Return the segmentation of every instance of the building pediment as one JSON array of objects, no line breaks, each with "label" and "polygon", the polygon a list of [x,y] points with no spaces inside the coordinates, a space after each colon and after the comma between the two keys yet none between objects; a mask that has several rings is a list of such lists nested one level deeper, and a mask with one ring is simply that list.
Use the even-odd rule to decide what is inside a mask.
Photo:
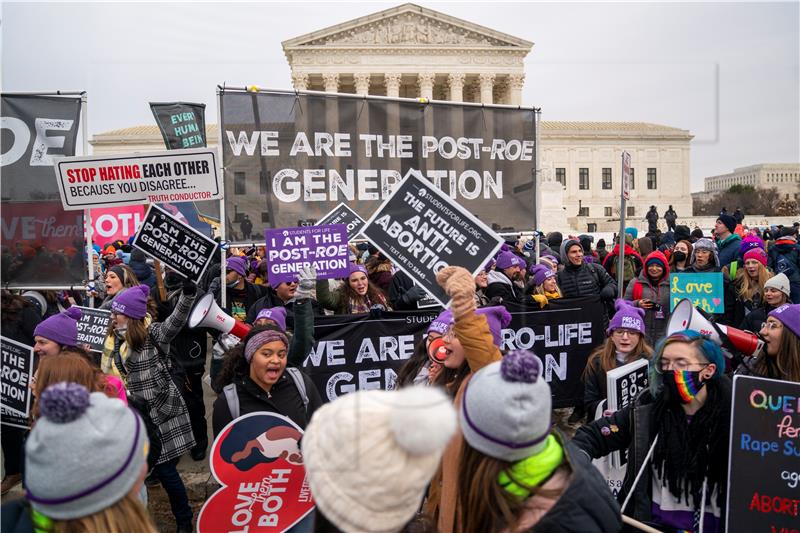
[{"label": "building pediment", "polygon": [[404,46],[421,46],[501,48],[507,48],[529,51],[534,43],[428,9],[412,4],[402,5],[282,42],[285,51],[315,48],[336,48],[341,47],[378,48]]}]

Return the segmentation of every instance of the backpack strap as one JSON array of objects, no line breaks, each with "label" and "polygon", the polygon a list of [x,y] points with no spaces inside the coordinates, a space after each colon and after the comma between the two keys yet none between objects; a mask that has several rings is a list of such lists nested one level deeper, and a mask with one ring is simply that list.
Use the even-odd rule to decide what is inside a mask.
[{"label": "backpack strap", "polygon": [[285,370],[292,379],[294,381],[295,385],[299,392],[304,405],[304,409],[307,411],[309,400],[304,379],[302,373],[298,368],[294,367],[287,367]]},{"label": "backpack strap", "polygon": [[237,419],[240,415],[240,408],[238,395],[235,382],[227,385],[223,388],[223,392],[230,412],[233,420]]}]

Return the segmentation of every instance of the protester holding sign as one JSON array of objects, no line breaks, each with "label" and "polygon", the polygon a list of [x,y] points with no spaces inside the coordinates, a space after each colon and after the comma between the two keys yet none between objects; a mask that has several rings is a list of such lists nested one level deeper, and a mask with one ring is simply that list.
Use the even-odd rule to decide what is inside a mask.
[{"label": "protester holding sign", "polygon": [[432,531],[431,524],[417,513],[431,477],[438,465],[443,451],[457,429],[456,414],[448,398],[438,389],[413,387],[397,391],[359,391],[339,398],[321,407],[309,425],[301,442],[302,454],[308,480],[317,508],[314,531],[338,531],[374,533],[394,531]]},{"label": "protester holding sign", "polygon": [[354,314],[369,313],[372,309],[391,310],[389,305],[382,291],[369,280],[366,267],[359,264],[350,264],[350,273],[339,288],[332,292],[329,287],[328,280],[318,280],[316,285],[317,291],[317,299],[322,307],[333,311],[337,314]]},{"label": "protester holding sign", "polygon": [[[42,318],[28,300],[17,295],[12,294],[9,290],[3,289],[1,298],[0,311],[0,335],[28,346],[34,346],[34,330]],[[2,480],[2,496],[21,481],[22,449],[26,429],[4,423],[0,432],[4,462],[4,476]],[[0,421],[5,422],[3,415],[0,415]]]},{"label": "protester holding sign", "polygon": [[626,300],[618,299],[615,304],[616,312],[609,324],[607,331],[608,338],[604,344],[600,346],[591,354],[583,374],[584,384],[584,404],[590,419],[594,418],[598,404],[608,397],[606,373],[613,369],[641,359],[649,359],[654,351],[646,339],[645,313],[643,309],[634,307]]},{"label": "protester holding sign", "polygon": [[262,411],[274,412],[289,418],[302,429],[306,427],[314,412],[322,403],[319,393],[310,378],[296,367],[287,367],[289,357],[289,341],[286,334],[276,326],[254,327],[242,342],[228,352],[219,378],[223,391],[214,402],[212,419],[213,433],[217,436],[228,423],[242,415]]},{"label": "protester holding sign", "polygon": [[[700,238],[694,243],[690,263],[690,267],[684,272],[689,273],[714,273],[721,272],[720,262],[716,246],[712,240],[707,238]],[[733,298],[726,297],[724,303],[725,309],[725,313],[718,313],[713,316],[718,323],[725,324],[729,324],[733,316]],[[730,282],[728,276],[723,276],[723,292],[726,296],[731,294],[729,286]]]},{"label": "protester holding sign", "polygon": [[544,377],[544,368],[539,358],[528,350],[516,350],[505,355],[502,361],[494,362],[474,374],[458,400],[460,425],[465,442],[461,451],[458,489],[459,523],[463,531],[497,532],[508,531],[618,532],[622,524],[618,505],[609,491],[604,480],[580,450],[567,443],[562,435],[551,427],[551,391]]},{"label": "protester holding sign", "polygon": [[123,531],[133,533],[155,533],[157,529],[138,497],[147,470],[146,461],[148,441],[142,420],[122,402],[99,392],[91,392],[79,384],[62,382],[51,386],[42,392],[39,404],[42,416],[33,428],[25,446],[26,497],[5,503],[2,508],[3,531]]},{"label": "protester holding sign", "polygon": [[666,256],[661,251],[654,251],[645,257],[645,266],[637,278],[627,286],[625,293],[625,299],[631,301],[634,306],[641,308],[645,311],[646,339],[648,343],[653,344],[663,336],[666,330],[670,315],[670,271]]},{"label": "protester holding sign", "polygon": [[628,449],[628,466],[619,499],[623,501],[622,512],[636,519],[675,530],[698,531],[702,522],[704,532],[715,533],[725,530],[721,521],[724,515],[728,458],[728,441],[731,410],[731,381],[724,375],[725,361],[720,347],[696,331],[684,330],[675,333],[659,342],[651,369],[649,390],[642,393],[633,403],[610,416],[599,419],[579,428],[572,442],[594,460],[618,450]]},{"label": "protester holding sign", "polygon": [[765,343],[762,353],[757,355],[753,361],[745,360],[737,371],[737,374],[750,374],[762,377],[800,383],[800,304],[784,304],[770,312],[759,332]]},{"label": "protester holding sign", "polygon": [[162,448],[154,472],[167,493],[179,531],[191,531],[192,514],[185,487],[177,471],[176,466],[180,456],[195,445],[191,424],[183,398],[171,376],[171,362],[168,355],[170,343],[185,325],[196,296],[196,285],[187,279],[183,287],[183,292],[172,314],[160,323],[155,323],[147,313],[147,300],[150,288],[143,284],[127,290],[118,295],[112,303],[112,326],[107,337],[101,367],[103,371],[121,377],[129,390],[145,399],[150,416],[160,430]]}]

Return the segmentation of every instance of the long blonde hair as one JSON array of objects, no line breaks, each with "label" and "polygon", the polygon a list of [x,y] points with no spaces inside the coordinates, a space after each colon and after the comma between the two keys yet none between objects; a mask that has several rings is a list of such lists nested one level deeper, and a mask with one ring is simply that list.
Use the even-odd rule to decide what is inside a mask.
[{"label": "long blonde hair", "polygon": [[[534,294],[538,294],[540,295],[547,296],[546,292],[543,287],[543,284],[539,285],[537,285],[534,289]],[[556,291],[558,295],[559,298],[563,298],[563,294],[557,282],[556,283]]]},{"label": "long blonde hair", "polygon": [[737,297],[743,301],[753,300],[757,293],[763,298],[765,284],[773,275],[760,261],[758,264],[758,275],[757,280],[753,280],[747,272],[744,266],[736,270],[735,282],[737,287]]},{"label": "long blonde hair", "polygon": [[158,531],[146,509],[135,495],[128,494],[109,507],[90,515],[74,519],[52,520],[52,529],[47,533],[157,533]]}]

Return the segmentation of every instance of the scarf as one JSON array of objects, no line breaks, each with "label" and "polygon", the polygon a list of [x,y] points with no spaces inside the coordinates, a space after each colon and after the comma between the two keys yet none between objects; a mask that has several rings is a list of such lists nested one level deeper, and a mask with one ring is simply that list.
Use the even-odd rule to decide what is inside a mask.
[{"label": "scarf", "polygon": [[708,479],[707,498],[718,488],[717,504],[723,508],[726,491],[729,428],[731,408],[731,386],[725,377],[707,381],[705,385],[708,395],[705,404],[689,420],[679,403],[668,398],[663,389],[655,400],[652,420],[657,424],[659,437],[654,452],[652,463],[663,483],[678,500],[683,499],[689,504],[699,508],[703,481]]},{"label": "scarf", "polygon": [[560,293],[559,295],[558,291],[554,291],[550,292],[551,291],[545,291],[545,293],[544,293],[548,300],[553,299],[557,299],[561,298]]},{"label": "scarf", "polygon": [[540,453],[524,459],[513,464],[508,469],[501,471],[498,477],[498,482],[505,491],[524,500],[530,496],[532,489],[538,486],[552,475],[555,470],[562,464],[564,456],[563,449],[554,435],[552,434],[547,437],[545,447]]}]

